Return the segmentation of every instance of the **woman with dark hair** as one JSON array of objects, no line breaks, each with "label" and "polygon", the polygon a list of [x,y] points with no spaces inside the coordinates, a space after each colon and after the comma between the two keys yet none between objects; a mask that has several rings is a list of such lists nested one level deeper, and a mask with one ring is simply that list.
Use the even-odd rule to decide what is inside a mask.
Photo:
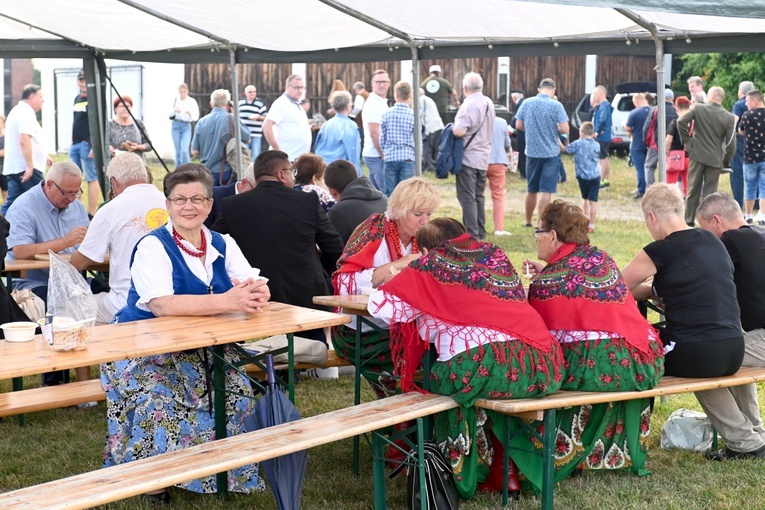
[{"label": "woman with dark hair", "polygon": [[133,106],[133,102],[130,96],[125,95],[120,98],[119,96],[114,99],[113,104],[115,118],[109,122],[109,147],[110,155],[113,156],[121,152],[136,152],[140,154],[152,150],[150,143],[146,135],[146,130],[144,124],[138,119],[133,120],[130,114],[130,110]]},{"label": "woman with dark hair", "polygon": [[[666,182],[671,184],[677,182],[678,178],[682,178],[683,188],[683,194],[687,196],[689,157],[680,137],[677,125],[677,117],[670,122],[667,129],[666,140],[666,150],[668,161],[672,156],[671,151],[683,151],[684,156],[683,160],[684,170],[675,172],[670,172],[668,168]],[[690,110],[691,104],[690,100],[684,96],[680,96],[675,99],[675,105],[677,112],[679,118]]]},{"label": "woman with dark hair", "polygon": [[307,153],[300,156],[294,163],[297,173],[295,177],[295,189],[307,192],[313,192],[318,195],[322,208],[326,213],[336,202],[335,200],[324,187],[323,177],[326,169],[326,165],[321,157],[311,153]]},{"label": "woman with dark hair", "polygon": [[[463,225],[452,218],[437,218],[419,230],[415,236],[424,254],[371,294],[369,304],[370,314],[390,324],[393,360],[405,391],[415,390],[414,372],[431,343],[439,354],[430,375],[430,391],[456,398],[462,407],[435,415],[435,438],[449,460],[460,495],[466,499],[472,497],[478,485],[486,480],[492,466],[501,473],[501,461],[493,463],[493,459],[501,459],[501,443],[490,433],[487,418],[494,414],[472,407],[477,399],[533,398],[551,393],[560,388],[562,357],[560,347],[553,339],[538,313],[528,305],[520,278],[501,248],[493,244],[478,241],[467,234]],[[500,475],[499,482],[494,481],[492,488],[502,490]],[[503,419],[493,419],[495,429]]]},{"label": "woman with dark hair", "polygon": [[[120,323],[174,315],[193,316],[214,315],[236,311],[257,312],[267,305],[270,294],[265,279],[259,276],[259,270],[251,267],[231,237],[210,231],[202,225],[211,208],[212,178],[210,171],[201,164],[184,164],[165,176],[164,187],[170,221],[142,238],[137,244],[131,262],[131,285],[126,306],[116,314],[115,321]],[[108,432],[104,458],[104,467],[187,447],[215,439],[211,389],[208,379],[212,366],[212,356],[206,348],[106,363],[101,366],[101,380],[107,395]],[[226,371],[228,436],[244,432],[244,417],[250,415],[254,406],[252,388],[245,377],[233,369]],[[229,491],[244,492],[263,490],[264,486],[258,475],[258,464],[252,464],[229,472]],[[196,492],[216,492],[215,475],[179,484],[183,488]],[[167,492],[147,495],[152,502],[160,503],[169,501]],[[230,363],[240,360],[234,352],[226,347],[225,356]]]},{"label": "woman with dark hair", "polygon": [[[587,220],[579,206],[557,199],[546,207],[540,216],[540,227],[534,231],[538,255],[546,264],[526,259],[523,263],[534,277],[529,288],[529,303],[539,312],[554,338],[561,344],[565,361],[562,389],[606,392],[647,390],[656,385],[664,371],[663,347],[658,334],[640,313],[616,263],[607,253],[589,244]],[[576,407],[562,411],[556,450],[556,479],[564,478],[582,463],[589,469],[629,469],[637,474],[644,474],[651,409],[650,398],[623,402]],[[541,477],[541,458],[515,449],[510,453],[520,469],[538,488]],[[527,435],[513,442],[516,447],[532,442]]]}]

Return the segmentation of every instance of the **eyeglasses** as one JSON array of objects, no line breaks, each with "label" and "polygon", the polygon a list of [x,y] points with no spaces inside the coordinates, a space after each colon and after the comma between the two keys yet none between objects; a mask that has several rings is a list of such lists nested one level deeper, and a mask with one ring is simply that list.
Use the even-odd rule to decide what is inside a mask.
[{"label": "eyeglasses", "polygon": [[190,197],[177,196],[169,199],[174,205],[179,206],[183,206],[189,201],[194,205],[200,205],[208,201],[210,199],[207,197],[200,196],[196,196]]},{"label": "eyeglasses", "polygon": [[296,177],[298,173],[298,168],[294,167],[290,167],[288,168],[284,168],[279,171],[291,173],[294,177]]},{"label": "eyeglasses", "polygon": [[536,237],[540,234],[544,233],[548,233],[551,232],[551,229],[543,229],[535,228],[533,232],[534,237]]},{"label": "eyeglasses", "polygon": [[84,193],[80,190],[79,190],[75,192],[67,192],[63,191],[61,187],[54,181],[49,181],[54,184],[54,185],[63,196],[67,198],[78,198]]}]

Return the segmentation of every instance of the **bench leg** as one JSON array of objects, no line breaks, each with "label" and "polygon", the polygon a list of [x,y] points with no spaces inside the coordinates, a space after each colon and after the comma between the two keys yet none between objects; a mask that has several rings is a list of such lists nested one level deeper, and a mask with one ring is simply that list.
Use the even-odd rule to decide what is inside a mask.
[{"label": "bench leg", "polygon": [[[214,385],[213,389],[214,399],[215,426],[216,439],[221,439],[227,437],[227,428],[226,430],[227,416],[225,402],[226,397],[225,378],[224,346],[220,345],[214,345],[213,368],[213,373]],[[228,487],[227,472],[224,472],[216,474],[217,493],[219,497],[225,497],[228,493]]]},{"label": "bench leg", "polygon": [[294,349],[294,336],[291,332],[286,335],[288,342],[287,341],[288,355],[288,391],[289,399],[294,405],[295,401],[295,392],[294,388],[295,384],[295,376]]},{"label": "bench leg", "polygon": [[[361,379],[361,340],[362,320],[361,316],[356,316],[355,351],[355,359],[354,363],[355,367],[354,374],[354,405],[360,405]],[[355,476],[359,475],[360,438],[358,435],[353,437],[353,472]]]},{"label": "bench leg", "polygon": [[424,419],[419,417],[416,421],[417,429],[417,449],[416,453],[417,457],[416,462],[420,486],[420,510],[428,510],[429,504],[428,506],[427,489],[425,468],[424,449]]},{"label": "bench leg", "polygon": [[544,411],[543,427],[544,425],[543,440],[543,468],[542,491],[542,506],[543,510],[553,510],[554,494],[554,460],[555,444],[557,435],[556,418],[556,409],[550,409]]},{"label": "bench leg", "polygon": [[[19,391],[23,390],[23,377],[17,377],[12,379],[12,391]],[[25,427],[25,419],[23,413],[18,416],[18,422],[20,427]]]},{"label": "bench leg", "polygon": [[375,510],[386,510],[386,491],[385,482],[386,478],[385,471],[384,444],[384,440],[376,430],[372,434],[373,467],[374,499],[374,506]]},{"label": "bench leg", "polygon": [[510,455],[510,415],[503,415],[504,425],[504,436],[501,440],[503,445],[503,460],[502,458],[503,465],[502,504],[503,508],[507,507],[509,499],[509,483],[508,479]]}]

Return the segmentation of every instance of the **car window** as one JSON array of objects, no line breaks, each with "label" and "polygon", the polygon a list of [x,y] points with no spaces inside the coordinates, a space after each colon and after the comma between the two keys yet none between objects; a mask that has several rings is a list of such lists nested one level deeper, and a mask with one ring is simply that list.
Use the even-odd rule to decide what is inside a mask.
[{"label": "car window", "polygon": [[619,99],[616,109],[617,111],[628,112],[634,110],[634,105],[631,96],[624,96]]}]

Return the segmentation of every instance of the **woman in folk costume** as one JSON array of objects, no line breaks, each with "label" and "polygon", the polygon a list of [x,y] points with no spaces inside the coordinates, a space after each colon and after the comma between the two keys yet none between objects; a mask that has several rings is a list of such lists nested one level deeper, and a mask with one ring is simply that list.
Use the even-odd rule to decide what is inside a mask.
[{"label": "woman in folk costume", "polygon": [[[545,208],[540,219],[540,227],[534,231],[539,257],[548,264],[524,260],[534,277],[529,289],[528,301],[541,315],[554,338],[561,344],[565,360],[562,389],[606,392],[647,390],[656,385],[664,371],[663,348],[657,332],[640,313],[619,269],[612,258],[603,251],[589,244],[587,220],[579,206],[557,199]],[[580,406],[560,412],[555,465],[557,480],[566,477],[581,464],[588,469],[628,469],[637,474],[646,474],[644,467],[651,412],[650,398],[623,402]],[[530,481],[538,488],[541,478],[541,458],[513,450],[512,457]],[[512,444],[523,448],[523,441],[540,450],[541,446],[525,435]]]},{"label": "woman in folk costume", "polygon": [[[450,462],[461,497],[466,499],[472,497],[479,483],[486,481],[493,463],[493,474],[501,473],[501,444],[489,431],[491,413],[472,407],[478,398],[499,399],[539,397],[556,391],[561,385],[562,352],[538,314],[527,304],[521,280],[504,252],[496,245],[478,241],[467,234],[461,223],[449,218],[440,218],[419,230],[417,237],[420,247],[432,249],[371,295],[368,309],[372,315],[390,324],[393,359],[405,391],[415,390],[414,373],[431,343],[435,344],[438,355],[430,376],[430,389],[435,393],[451,396],[460,402],[460,408],[438,414],[435,418],[435,437]],[[501,474],[488,488],[501,489]],[[493,419],[495,425],[503,420]]]},{"label": "woman in folk costume", "polygon": [[[369,294],[381,284],[390,280],[421,254],[415,239],[415,233],[430,221],[430,217],[440,200],[439,192],[432,184],[421,178],[411,178],[400,182],[389,198],[385,214],[373,214],[354,230],[338,262],[338,269],[333,275],[333,284],[336,295]],[[392,377],[393,369],[390,352],[388,326],[383,321],[374,319],[375,327],[363,324],[361,341],[361,356],[362,366],[356,369],[368,380],[379,399],[397,392],[396,380]],[[339,356],[350,361],[355,361],[355,322],[337,329],[333,337],[333,345]]]}]

